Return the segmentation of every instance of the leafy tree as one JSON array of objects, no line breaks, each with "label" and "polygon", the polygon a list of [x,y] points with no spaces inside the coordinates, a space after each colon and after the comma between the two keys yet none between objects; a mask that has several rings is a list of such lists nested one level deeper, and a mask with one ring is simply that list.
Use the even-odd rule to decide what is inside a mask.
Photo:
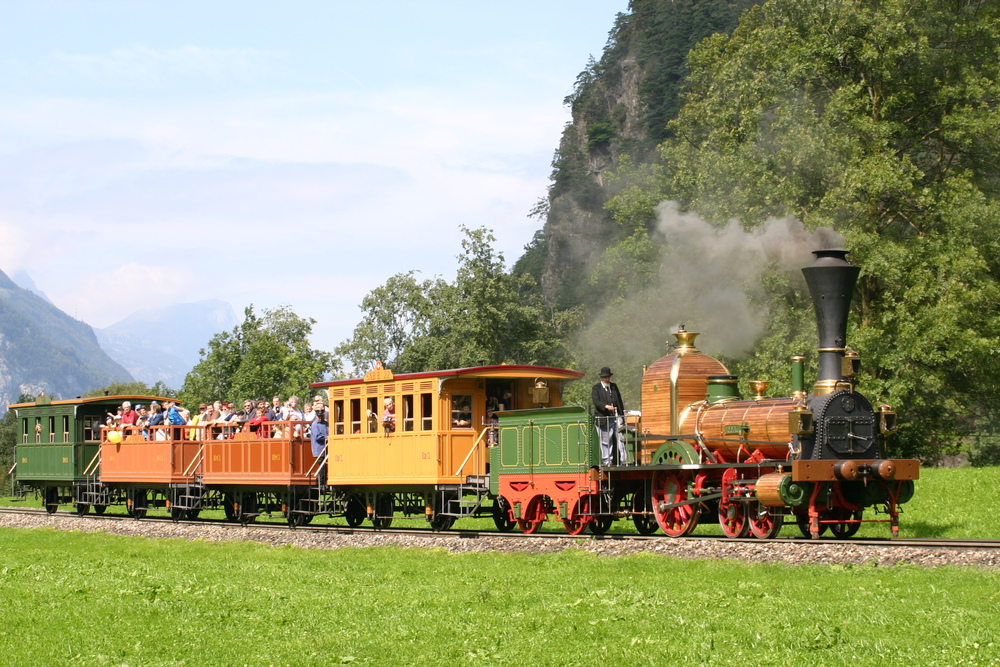
[{"label": "leafy tree", "polygon": [[84,398],[91,397],[97,397],[107,395],[149,395],[171,397],[175,397],[177,392],[169,388],[161,381],[157,381],[154,385],[150,386],[138,381],[132,382],[119,382],[113,383],[104,387],[94,389],[83,394]]},{"label": "leafy tree", "polygon": [[557,363],[566,359],[562,337],[576,313],[558,314],[542,305],[531,277],[526,274],[511,274],[505,269],[503,255],[493,250],[494,237],[487,228],[471,229],[463,227],[464,238],[455,282],[450,284],[440,279],[418,283],[411,273],[397,275],[369,294],[362,303],[364,317],[351,338],[338,348],[338,353],[355,364],[355,371],[362,371],[378,358],[399,373],[472,366],[482,360],[488,363]]},{"label": "leafy tree", "polygon": [[244,321],[230,332],[222,332],[212,338],[206,349],[201,350],[201,360],[186,378],[179,397],[188,405],[220,399],[237,402],[247,398],[267,397],[276,394],[286,397],[293,394],[306,395],[312,382],[320,381],[328,372],[339,370],[330,353],[311,349],[308,341],[315,319],[298,317],[286,306],[264,311],[260,317],[256,315],[252,305],[245,309]]},{"label": "leafy tree", "polygon": [[[811,229],[830,226],[842,234],[863,272],[855,299],[851,344],[864,352],[868,376],[864,390],[902,409],[901,453],[933,456],[956,444],[976,420],[995,413],[1000,391],[1000,367],[994,361],[1000,342],[1000,217],[998,172],[1000,124],[1000,5],[976,0],[829,0],[815,3],[773,0],[746,13],[732,36],[716,35],[702,42],[689,56],[691,75],[683,109],[671,127],[675,137],[661,146],[663,175],[648,186],[655,195],[670,198],[720,225],[735,217],[752,229],[771,216],[796,215]],[[767,353],[790,352],[788,329],[798,332],[813,317],[803,293],[773,291],[769,307],[784,315],[774,318],[762,346]],[[635,220],[645,215],[642,206],[623,206]],[[631,203],[657,199],[632,197]]]},{"label": "leafy tree", "polygon": [[364,316],[353,332],[352,338],[340,345],[335,351],[336,355],[349,361],[358,374],[371,369],[377,360],[400,372],[407,372],[402,356],[413,342],[428,333],[435,303],[442,298],[448,287],[442,279],[437,279],[418,282],[414,276],[415,271],[393,275],[381,286],[371,291],[363,300],[361,306]]}]

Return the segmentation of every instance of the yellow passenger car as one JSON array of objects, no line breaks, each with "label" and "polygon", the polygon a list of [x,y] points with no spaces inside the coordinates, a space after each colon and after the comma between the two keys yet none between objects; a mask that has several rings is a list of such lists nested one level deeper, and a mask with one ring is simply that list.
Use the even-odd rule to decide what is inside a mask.
[{"label": "yellow passenger car", "polygon": [[479,514],[489,489],[487,447],[495,442],[495,424],[491,412],[532,407],[561,406],[564,383],[581,378],[584,373],[558,368],[523,365],[497,365],[398,375],[378,366],[361,378],[313,384],[314,388],[328,389],[330,434],[327,447],[327,484],[345,495],[348,522],[357,526],[367,515],[377,527],[387,527],[398,509],[405,515],[423,514],[439,529],[449,527],[457,517]]}]

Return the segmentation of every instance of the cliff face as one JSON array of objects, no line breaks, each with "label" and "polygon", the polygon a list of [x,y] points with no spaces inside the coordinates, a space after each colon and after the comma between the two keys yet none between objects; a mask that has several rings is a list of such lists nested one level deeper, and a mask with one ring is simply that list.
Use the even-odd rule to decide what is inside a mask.
[{"label": "cliff face", "polygon": [[36,294],[17,286],[7,275],[0,271],[0,412],[5,411],[7,405],[17,401],[22,393],[37,395],[43,390],[49,396],[64,398],[80,395],[89,390],[116,382],[133,381],[127,371],[109,357],[101,348],[91,327],[67,315]]},{"label": "cliff face", "polygon": [[515,269],[532,273],[539,282],[547,304],[561,308],[590,304],[588,276],[605,250],[622,238],[623,232],[603,207],[623,184],[608,177],[625,154],[637,165],[655,160],[657,145],[669,136],[667,122],[677,115],[687,52],[705,36],[734,29],[742,10],[756,3],[746,0],[632,0],[629,13],[619,15],[601,59],[591,61],[577,79],[574,91],[565,101],[572,107],[572,122],[566,127],[553,161],[552,183],[543,210],[547,210],[543,231]]}]

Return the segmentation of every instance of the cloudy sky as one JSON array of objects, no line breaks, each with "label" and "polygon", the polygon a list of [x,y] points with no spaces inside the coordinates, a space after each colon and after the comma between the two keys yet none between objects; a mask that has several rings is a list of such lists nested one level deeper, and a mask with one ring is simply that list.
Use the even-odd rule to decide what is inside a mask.
[{"label": "cloudy sky", "polygon": [[627,11],[627,0],[302,2],[89,0],[0,0],[0,268],[9,274],[23,269],[62,310],[96,327],[105,327],[142,308],[215,298],[229,302],[238,313],[251,302],[259,309],[288,303],[299,315],[316,318],[314,345],[329,350],[348,336],[360,317],[360,298],[394,273],[414,269],[426,276],[453,278],[462,225],[491,227],[509,264],[515,260],[541,223],[526,214],[546,190],[552,155],[570,112],[561,104],[591,54],[599,58],[617,12]]}]

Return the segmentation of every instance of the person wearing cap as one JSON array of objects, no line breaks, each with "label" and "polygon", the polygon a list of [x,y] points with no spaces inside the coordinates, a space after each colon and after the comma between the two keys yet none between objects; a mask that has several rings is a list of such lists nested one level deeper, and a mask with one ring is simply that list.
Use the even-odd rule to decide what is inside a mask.
[{"label": "person wearing cap", "polygon": [[618,418],[624,414],[624,408],[622,398],[618,386],[610,380],[613,374],[609,367],[602,367],[599,373],[600,381],[592,387],[592,399],[595,410],[595,425],[597,426],[600,442],[602,466],[621,465],[627,461],[624,443],[618,432]]}]

